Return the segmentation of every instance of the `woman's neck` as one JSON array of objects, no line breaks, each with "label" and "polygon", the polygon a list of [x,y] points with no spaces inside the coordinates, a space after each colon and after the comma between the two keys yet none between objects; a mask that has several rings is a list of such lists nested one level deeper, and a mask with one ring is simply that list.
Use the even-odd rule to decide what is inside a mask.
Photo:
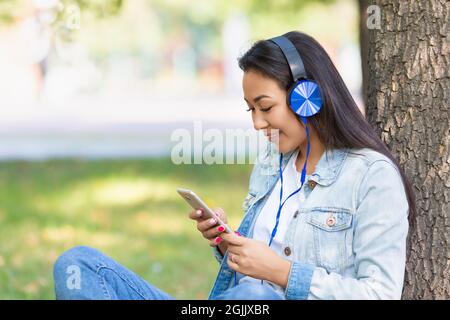
[{"label": "woman's neck", "polygon": [[[313,128],[309,127],[310,139],[310,150],[307,163],[306,174],[309,175],[313,174],[316,166],[325,150],[325,147],[320,140],[316,132]],[[306,139],[299,147],[299,152],[296,161],[296,167],[298,172],[301,172],[303,168],[305,162],[307,150],[308,141]]]}]

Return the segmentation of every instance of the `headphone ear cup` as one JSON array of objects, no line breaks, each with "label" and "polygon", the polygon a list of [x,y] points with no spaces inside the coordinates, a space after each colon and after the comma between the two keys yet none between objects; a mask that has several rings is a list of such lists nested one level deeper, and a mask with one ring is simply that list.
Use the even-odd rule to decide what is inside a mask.
[{"label": "headphone ear cup", "polygon": [[288,104],[291,108],[298,116],[303,117],[309,117],[314,115],[318,113],[322,106],[322,99],[320,93],[320,89],[317,83],[313,81],[309,80],[300,80],[293,85],[289,90],[288,95]]}]

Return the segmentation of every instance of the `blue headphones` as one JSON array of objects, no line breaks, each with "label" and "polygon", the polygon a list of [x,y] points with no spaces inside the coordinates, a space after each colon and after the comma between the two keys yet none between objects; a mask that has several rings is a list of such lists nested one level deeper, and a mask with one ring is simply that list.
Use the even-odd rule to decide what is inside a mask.
[{"label": "blue headphones", "polygon": [[287,98],[287,103],[298,116],[306,118],[314,115],[319,112],[322,106],[322,99],[320,95],[320,90],[318,85],[315,81],[307,79],[307,76],[302,59],[298,51],[289,39],[283,36],[279,36],[269,40],[277,45],[283,53],[289,65],[293,80],[293,84],[288,91]]},{"label": "blue headphones", "polygon": [[[279,206],[276,217],[276,221],[270,237],[269,246],[270,246],[276,234],[282,208],[288,199],[299,192],[303,186],[306,176],[306,169],[310,148],[310,138],[307,123],[307,118],[316,114],[322,109],[322,99],[320,93],[319,85],[315,81],[308,79],[303,62],[298,51],[290,40],[282,35],[268,40],[274,43],[280,48],[288,63],[291,73],[293,79],[293,83],[290,87],[287,93],[287,103],[294,113],[299,116],[305,126],[308,144],[305,162],[301,174],[301,184],[299,188],[288,196],[284,201],[282,201],[283,193],[283,185],[282,164],[283,154],[280,152],[279,167],[279,174],[281,183],[279,201]],[[234,278],[235,286],[237,283],[236,272]],[[263,279],[260,283],[263,284]]]}]

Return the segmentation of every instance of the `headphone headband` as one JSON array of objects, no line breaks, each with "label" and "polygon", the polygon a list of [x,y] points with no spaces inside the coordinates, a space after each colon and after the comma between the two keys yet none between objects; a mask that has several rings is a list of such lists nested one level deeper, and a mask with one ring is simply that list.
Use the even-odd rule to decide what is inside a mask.
[{"label": "headphone headband", "polygon": [[289,65],[294,82],[295,82],[301,79],[307,79],[306,73],[303,62],[298,51],[291,41],[287,38],[283,36],[277,36],[268,40],[276,44],[282,51]]}]

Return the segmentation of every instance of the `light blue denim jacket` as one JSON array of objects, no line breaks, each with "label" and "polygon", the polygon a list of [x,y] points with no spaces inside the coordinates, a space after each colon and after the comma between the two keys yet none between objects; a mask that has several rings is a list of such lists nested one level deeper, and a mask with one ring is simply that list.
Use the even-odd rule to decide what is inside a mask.
[{"label": "light blue denim jacket", "polygon": [[[285,293],[286,299],[400,299],[403,285],[406,255],[406,241],[408,230],[408,204],[402,180],[397,168],[387,157],[378,152],[366,149],[337,149],[325,151],[320,159],[311,178],[304,186],[306,198],[298,212],[294,213],[283,242],[283,258],[292,261],[291,268]],[[256,220],[278,178],[278,170],[273,170],[269,175],[263,165],[255,164],[250,179],[249,193],[244,202],[244,217],[238,229],[242,236],[251,237]],[[220,269],[208,299],[213,299],[226,290],[234,285],[234,272],[227,264],[227,251],[224,257],[214,248],[215,257],[220,263]],[[282,166],[284,167],[294,152],[284,154]],[[238,279],[243,276],[238,273]]]}]

